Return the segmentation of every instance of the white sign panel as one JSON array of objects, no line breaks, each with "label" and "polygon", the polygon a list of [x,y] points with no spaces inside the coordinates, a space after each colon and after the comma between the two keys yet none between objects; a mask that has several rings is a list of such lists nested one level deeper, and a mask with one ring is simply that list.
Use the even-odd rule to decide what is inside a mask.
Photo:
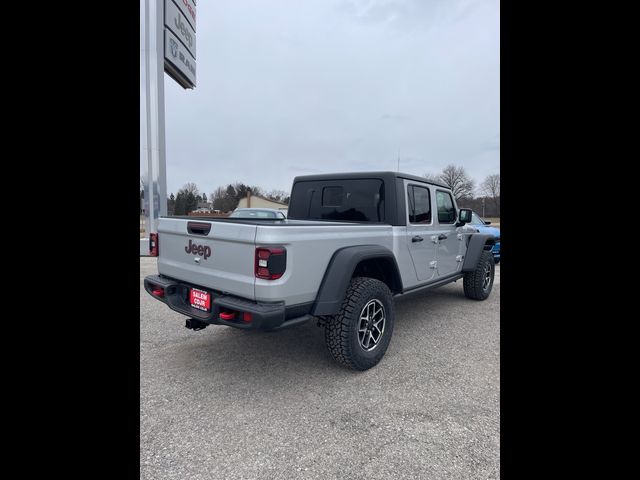
[{"label": "white sign panel", "polygon": [[[196,38],[195,31],[182,12],[172,0],[165,0],[165,26],[175,35],[180,39],[195,59],[196,57]],[[181,3],[182,3],[182,0],[176,0]]]},{"label": "white sign panel", "polygon": [[169,30],[165,28],[165,66],[168,62],[170,68],[171,66],[191,84],[186,86],[176,78],[176,80],[185,88],[194,87],[196,82],[196,62],[181,41]]},{"label": "white sign panel", "polygon": [[[196,6],[194,0],[174,0],[176,4],[182,13],[187,19],[191,26],[194,31],[196,30]],[[166,0],[167,3],[171,2],[171,0]]]}]

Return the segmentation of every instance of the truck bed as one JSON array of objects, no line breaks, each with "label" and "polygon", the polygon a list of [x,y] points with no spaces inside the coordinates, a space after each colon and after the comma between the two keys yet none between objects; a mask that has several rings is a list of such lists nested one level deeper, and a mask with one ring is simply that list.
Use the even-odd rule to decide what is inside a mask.
[{"label": "truck bed", "polygon": [[[380,245],[392,250],[395,240],[392,226],[388,224],[311,220],[246,219],[180,216],[176,217],[161,217],[159,223],[159,248],[158,271],[162,275],[224,293],[259,302],[276,302],[286,298],[287,306],[313,302],[321,283],[326,268],[335,252],[341,248],[356,245]],[[267,280],[255,277],[256,251],[257,247],[274,247],[286,249],[286,269],[282,277],[275,280]],[[188,226],[198,224],[202,227],[198,232]]]}]

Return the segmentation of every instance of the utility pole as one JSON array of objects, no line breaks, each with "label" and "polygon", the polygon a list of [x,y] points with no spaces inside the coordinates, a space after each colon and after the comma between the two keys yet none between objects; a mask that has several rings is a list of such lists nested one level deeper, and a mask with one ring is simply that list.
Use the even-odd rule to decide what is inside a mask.
[{"label": "utility pole", "polygon": [[485,216],[485,198],[487,197],[483,197],[482,200],[482,215],[484,219]]}]

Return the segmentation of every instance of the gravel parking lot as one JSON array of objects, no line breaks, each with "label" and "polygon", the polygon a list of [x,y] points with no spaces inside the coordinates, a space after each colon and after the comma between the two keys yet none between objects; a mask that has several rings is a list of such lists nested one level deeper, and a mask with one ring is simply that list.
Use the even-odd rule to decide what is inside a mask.
[{"label": "gravel parking lot", "polygon": [[249,332],[215,325],[197,333],[183,327],[185,318],[149,296],[142,287],[143,276],[157,272],[156,258],[140,258],[140,466],[142,479],[445,479],[499,479],[500,439],[500,269],[498,265],[493,292],[489,299],[480,303],[464,298],[461,280],[434,291],[398,299],[396,323],[390,347],[379,365],[365,372],[352,372],[332,362],[323,341],[323,331],[312,323],[275,333]]}]

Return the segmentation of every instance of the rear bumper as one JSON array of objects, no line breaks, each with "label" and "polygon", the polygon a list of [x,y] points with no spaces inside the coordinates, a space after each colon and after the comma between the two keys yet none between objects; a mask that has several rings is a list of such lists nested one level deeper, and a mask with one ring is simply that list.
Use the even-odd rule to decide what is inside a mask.
[{"label": "rear bumper", "polygon": [[[176,280],[159,275],[151,275],[144,278],[144,288],[152,297],[167,304],[172,310],[205,323],[223,325],[244,329],[263,330],[277,330],[301,324],[311,319],[311,315],[305,314],[291,318],[287,318],[287,311],[283,302],[275,303],[259,303],[241,298],[223,294],[203,287]],[[192,287],[207,291],[211,294],[211,312],[207,312],[191,307],[189,300],[189,291]],[[225,320],[220,317],[220,312],[239,312],[233,320]],[[164,289],[164,297],[159,297],[153,294],[152,290],[158,287]],[[251,321],[245,323],[242,319],[244,312],[251,313]]]}]

